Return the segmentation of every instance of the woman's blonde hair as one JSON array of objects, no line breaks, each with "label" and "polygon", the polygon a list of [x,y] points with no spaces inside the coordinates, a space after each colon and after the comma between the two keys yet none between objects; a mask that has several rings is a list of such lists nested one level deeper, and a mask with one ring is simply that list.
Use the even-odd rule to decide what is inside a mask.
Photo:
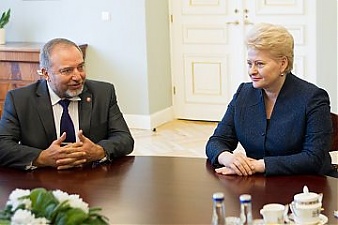
[{"label": "woman's blonde hair", "polygon": [[248,49],[253,48],[259,50],[267,50],[271,55],[277,59],[284,57],[286,57],[288,61],[288,65],[284,72],[289,73],[293,69],[294,53],[294,40],[292,36],[285,27],[279,25],[275,25],[267,23],[260,23],[255,25],[248,33],[246,37],[245,44]]}]

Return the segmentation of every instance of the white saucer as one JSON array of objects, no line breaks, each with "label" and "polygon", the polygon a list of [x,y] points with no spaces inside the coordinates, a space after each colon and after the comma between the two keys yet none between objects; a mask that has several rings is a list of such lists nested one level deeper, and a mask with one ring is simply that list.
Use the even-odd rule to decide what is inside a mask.
[{"label": "white saucer", "polygon": [[[322,225],[327,224],[328,220],[328,217],[322,214],[320,214],[319,217],[320,221],[319,222],[315,224],[310,223],[307,225]],[[295,224],[294,217],[292,213],[290,215],[289,213],[290,224]]]}]

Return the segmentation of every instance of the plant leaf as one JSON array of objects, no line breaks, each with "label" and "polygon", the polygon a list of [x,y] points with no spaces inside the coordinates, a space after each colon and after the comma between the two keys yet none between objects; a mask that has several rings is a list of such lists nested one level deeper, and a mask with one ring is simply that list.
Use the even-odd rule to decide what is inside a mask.
[{"label": "plant leaf", "polygon": [[59,212],[53,224],[58,225],[80,225],[84,224],[82,223],[86,218],[87,220],[88,215],[82,210],[79,208],[69,208],[68,210],[61,212]]},{"label": "plant leaf", "polygon": [[11,10],[12,9],[8,9],[7,12],[3,12],[0,19],[0,28],[3,28],[9,21]]},{"label": "plant leaf", "polygon": [[59,203],[52,193],[43,188],[36,188],[31,191],[30,198],[32,202],[32,211],[36,216],[37,217],[45,217],[50,220],[52,218],[50,218],[54,210],[57,206]]}]

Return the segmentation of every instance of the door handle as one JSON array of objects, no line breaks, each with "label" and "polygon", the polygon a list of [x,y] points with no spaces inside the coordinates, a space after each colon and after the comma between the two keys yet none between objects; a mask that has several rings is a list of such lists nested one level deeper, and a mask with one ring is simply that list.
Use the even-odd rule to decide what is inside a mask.
[{"label": "door handle", "polygon": [[244,24],[247,25],[253,25],[254,23],[247,19],[244,19]]},{"label": "door handle", "polygon": [[239,21],[237,20],[233,21],[226,22],[226,24],[235,25],[239,25]]}]

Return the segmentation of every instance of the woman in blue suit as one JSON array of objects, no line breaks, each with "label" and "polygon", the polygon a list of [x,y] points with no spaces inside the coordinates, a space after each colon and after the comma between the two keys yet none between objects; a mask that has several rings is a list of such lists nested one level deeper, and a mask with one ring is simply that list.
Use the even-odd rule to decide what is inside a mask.
[{"label": "woman in blue suit", "polygon": [[[282,26],[261,23],[253,27],[246,39],[248,72],[252,82],[241,84],[229,105],[223,118],[208,141],[206,147],[206,153],[210,161],[216,167],[216,172],[227,175],[235,174],[245,176],[260,173],[267,175],[298,174],[332,174],[332,170],[329,152],[332,128],[330,113],[330,101],[327,91],[297,77],[292,73],[294,53],[293,54],[294,43],[292,35]],[[245,154],[234,152],[239,142],[245,150]]]}]

